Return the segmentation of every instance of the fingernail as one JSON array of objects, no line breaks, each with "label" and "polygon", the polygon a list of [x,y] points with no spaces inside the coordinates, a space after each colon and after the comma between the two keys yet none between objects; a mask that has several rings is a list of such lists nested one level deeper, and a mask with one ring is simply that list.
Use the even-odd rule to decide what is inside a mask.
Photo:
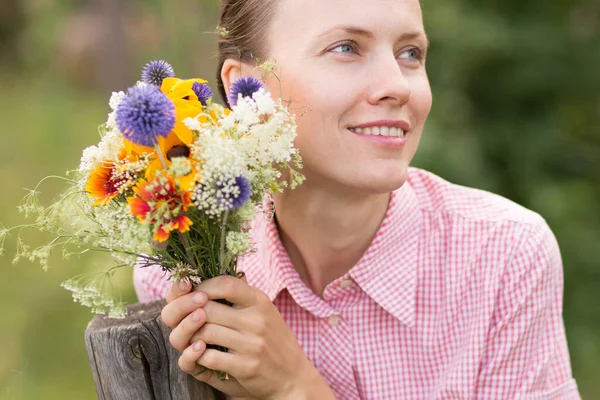
[{"label": "fingernail", "polygon": [[197,310],[193,312],[192,317],[192,321],[197,322],[201,319],[201,314],[200,310]]},{"label": "fingernail", "polygon": [[205,295],[202,293],[199,292],[195,294],[192,299],[193,299],[193,302],[199,304],[203,303],[205,299]]},{"label": "fingernail", "polygon": [[187,291],[188,289],[188,284],[190,284],[186,281],[182,280],[180,281],[179,282],[179,287],[181,291]]},{"label": "fingernail", "polygon": [[193,345],[193,350],[197,352],[201,350],[202,348],[202,342],[200,341],[196,341]]}]

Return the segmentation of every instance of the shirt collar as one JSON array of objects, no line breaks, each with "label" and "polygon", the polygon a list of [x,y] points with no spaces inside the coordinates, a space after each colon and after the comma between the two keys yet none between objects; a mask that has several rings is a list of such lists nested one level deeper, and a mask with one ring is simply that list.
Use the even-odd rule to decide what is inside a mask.
[{"label": "shirt collar", "polygon": [[410,184],[407,180],[401,188],[392,193],[387,213],[373,241],[359,262],[350,270],[349,274],[368,295],[385,310],[408,326],[413,326],[415,318],[416,303],[417,271],[419,251],[419,246],[422,230],[422,215],[416,195]]},{"label": "shirt collar", "polygon": [[[364,255],[348,274],[366,294],[384,309],[407,326],[413,326],[415,319],[418,253],[422,227],[422,215],[415,192],[407,180],[402,187],[392,193],[386,214],[374,239]],[[256,243],[258,255],[257,260],[260,265],[256,265],[256,274],[248,278],[249,282],[265,292],[272,302],[283,289],[291,290],[290,285],[296,286],[301,282],[295,271],[291,272],[289,266],[283,265],[282,260],[287,258],[279,237],[274,219],[261,214],[252,228],[255,232],[252,236],[263,238]],[[305,309],[308,301],[305,297],[293,298]]]}]

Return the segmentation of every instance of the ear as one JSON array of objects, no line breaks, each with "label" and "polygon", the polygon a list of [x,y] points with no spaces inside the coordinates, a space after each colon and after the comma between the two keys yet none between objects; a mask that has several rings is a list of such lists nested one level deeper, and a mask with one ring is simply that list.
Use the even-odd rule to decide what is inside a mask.
[{"label": "ear", "polygon": [[221,77],[225,91],[228,94],[231,86],[236,80],[243,76],[251,75],[256,66],[243,62],[239,60],[229,58],[225,60],[223,66],[221,70]]}]

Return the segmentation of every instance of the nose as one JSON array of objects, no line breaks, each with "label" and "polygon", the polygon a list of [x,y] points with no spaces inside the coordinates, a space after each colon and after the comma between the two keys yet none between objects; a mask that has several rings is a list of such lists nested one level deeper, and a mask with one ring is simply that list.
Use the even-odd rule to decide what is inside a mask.
[{"label": "nose", "polygon": [[396,58],[393,54],[377,58],[373,60],[373,67],[371,70],[372,84],[371,82],[368,98],[369,104],[376,105],[383,103],[387,103],[400,106],[406,104],[410,98],[411,94],[411,87]]}]

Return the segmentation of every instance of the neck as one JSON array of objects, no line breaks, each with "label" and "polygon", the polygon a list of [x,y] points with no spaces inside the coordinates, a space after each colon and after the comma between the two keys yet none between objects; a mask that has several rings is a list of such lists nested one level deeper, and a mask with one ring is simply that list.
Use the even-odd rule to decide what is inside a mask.
[{"label": "neck", "polygon": [[306,182],[295,190],[274,195],[275,212],[280,236],[283,244],[295,268],[307,286],[320,296],[328,284],[346,273],[357,263],[369,246],[377,232],[387,210],[390,194],[351,194],[324,188],[312,187]]}]

